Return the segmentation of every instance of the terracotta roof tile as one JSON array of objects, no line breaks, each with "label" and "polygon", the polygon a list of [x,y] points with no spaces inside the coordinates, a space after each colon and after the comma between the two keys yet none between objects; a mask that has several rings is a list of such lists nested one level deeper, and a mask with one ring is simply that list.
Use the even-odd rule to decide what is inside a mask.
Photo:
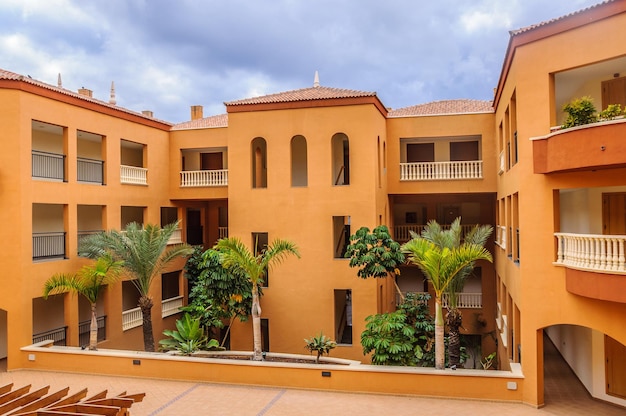
[{"label": "terracotta roof tile", "polygon": [[291,102],[302,101],[309,101],[329,99],[351,98],[376,96],[376,92],[367,92],[345,89],[334,88],[320,86],[294,90],[273,94],[257,97],[226,102],[225,106],[234,106],[256,104],[267,104]]},{"label": "terracotta roof tile", "polygon": [[228,127],[228,114],[221,114],[189,121],[184,122],[174,125],[171,130],[183,130],[194,129],[213,128]]},{"label": "terracotta roof tile", "polygon": [[2,69],[0,69],[0,80],[4,80],[21,81],[43,88],[86,101],[114,109],[126,113],[168,125],[172,125],[172,123],[145,115],[140,112],[136,112],[107,102],[83,95],[73,91],[39,81],[32,78]]},{"label": "terracotta roof tile", "polygon": [[492,101],[467,99],[457,99],[455,100],[443,100],[396,109],[389,112],[388,117],[428,116],[450,114],[477,113],[489,113],[493,112]]},{"label": "terracotta roof tile", "polygon": [[593,9],[605,4],[611,3],[620,0],[605,0],[605,1],[571,13],[555,18],[542,22],[525,27],[514,30],[512,30],[509,32],[511,36],[515,36],[550,24],[585,12],[591,9]]}]

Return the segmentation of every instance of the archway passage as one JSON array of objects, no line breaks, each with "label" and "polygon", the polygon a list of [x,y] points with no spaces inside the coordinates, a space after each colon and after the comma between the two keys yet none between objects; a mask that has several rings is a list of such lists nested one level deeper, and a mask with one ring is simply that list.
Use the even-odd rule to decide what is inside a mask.
[{"label": "archway passage", "polygon": [[626,408],[599,400],[593,398],[576,374],[568,364],[545,331],[543,341],[544,349],[543,353],[544,363],[544,388],[545,410],[552,414],[583,415],[601,415],[614,416],[626,414]]}]

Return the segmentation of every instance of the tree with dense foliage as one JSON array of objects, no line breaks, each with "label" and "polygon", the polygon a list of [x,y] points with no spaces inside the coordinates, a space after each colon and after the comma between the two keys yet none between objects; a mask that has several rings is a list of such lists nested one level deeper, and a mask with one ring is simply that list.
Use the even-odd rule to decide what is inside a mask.
[{"label": "tree with dense foliage", "polygon": [[[445,292],[448,298],[448,312],[446,318],[446,323],[448,327],[448,364],[451,366],[459,366],[461,361],[461,353],[460,328],[462,324],[462,314],[458,307],[458,296],[462,291],[468,277],[472,274],[475,264],[472,262],[461,270],[455,276],[448,286]],[[483,247],[492,233],[493,229],[490,225],[475,225],[464,237],[461,222],[461,218],[457,217],[452,223],[448,229],[444,229],[435,221],[429,221],[422,232],[421,237],[432,242],[440,247],[457,248],[464,244],[473,244]]]},{"label": "tree with dense foliage", "polygon": [[350,259],[349,267],[359,267],[357,274],[360,278],[380,277],[385,277],[399,274],[398,266],[402,264],[405,260],[404,256],[400,250],[400,244],[392,239],[388,229],[386,225],[379,225],[370,232],[369,228],[365,227],[361,227],[354,235],[350,236],[350,241],[346,251],[345,257]]},{"label": "tree with dense foliage", "polygon": [[111,230],[85,237],[81,242],[79,253],[93,259],[108,253],[115,259],[123,262],[123,266],[128,275],[133,278],[132,282],[139,293],[139,306],[142,312],[144,345],[145,351],[155,351],[151,312],[153,301],[150,295],[150,289],[153,282],[175,258],[185,257],[193,253],[193,249],[185,243],[168,245],[169,239],[178,226],[178,221],[162,228],[157,225],[148,224],[143,227],[137,223],[130,223],[124,231]]},{"label": "tree with dense foliage", "polygon": [[[245,322],[250,312],[252,301],[252,284],[244,274],[232,269],[227,269],[223,267],[220,253],[213,249],[203,251],[201,247],[194,247],[194,253],[187,262],[185,268],[185,275],[190,281],[192,285],[189,295],[189,304],[181,309],[200,319],[201,324],[209,333],[211,328],[223,328],[225,320],[229,320],[228,331],[236,317]],[[223,338],[222,347],[228,336],[227,333]]]},{"label": "tree with dense foliage", "polygon": [[361,335],[361,342],[364,354],[372,353],[372,363],[376,365],[389,365],[412,366],[421,365],[426,366],[434,364],[432,351],[434,323],[427,306],[430,295],[409,293],[395,312],[373,315],[366,317],[366,328]]},{"label": "tree with dense foliage", "polygon": [[456,277],[467,267],[473,265],[475,261],[482,259],[492,261],[491,254],[483,247],[479,245],[465,242],[457,247],[448,247],[439,245],[416,234],[413,239],[402,245],[401,250],[407,255],[410,262],[418,266],[432,285],[435,293],[435,367],[440,370],[445,368],[444,321],[442,307],[442,297]]},{"label": "tree with dense foliage", "polygon": [[97,301],[101,294],[108,285],[116,282],[120,279],[123,262],[114,260],[109,254],[104,254],[96,259],[94,264],[83,266],[76,274],[56,274],[47,280],[44,284],[43,296],[46,300],[50,295],[68,292],[77,293],[83,296],[89,301],[91,309],[90,336],[88,349],[92,350],[97,350],[97,336],[98,332],[96,307]]},{"label": "tree with dense foliage", "polygon": [[261,250],[255,250],[258,254],[254,255],[238,237],[229,237],[219,240],[214,248],[220,252],[222,265],[228,269],[232,269],[234,273],[243,273],[251,284],[252,301],[251,310],[253,329],[253,360],[259,361],[263,360],[261,340],[261,313],[259,289],[269,268],[280,263],[290,255],[300,256],[297,246],[291,241],[279,239],[275,240],[265,248]]}]

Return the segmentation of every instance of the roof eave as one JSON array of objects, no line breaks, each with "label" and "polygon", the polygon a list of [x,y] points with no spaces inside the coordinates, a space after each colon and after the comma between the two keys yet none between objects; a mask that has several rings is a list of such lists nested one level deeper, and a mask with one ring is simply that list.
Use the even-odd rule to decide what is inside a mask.
[{"label": "roof eave", "polygon": [[365,105],[370,104],[375,106],[385,118],[387,115],[388,111],[376,94],[368,96],[341,98],[330,98],[310,100],[303,100],[280,102],[268,103],[234,104],[224,103],[229,114],[234,113],[279,110],[328,107],[360,105]]},{"label": "roof eave", "polygon": [[13,89],[29,93],[57,101],[84,108],[104,114],[153,127],[162,130],[170,130],[173,124],[168,122],[148,117],[142,114],[133,112],[122,107],[118,107],[99,102],[98,100],[80,96],[79,94],[68,91],[61,91],[52,86],[42,85],[37,82],[32,82],[22,77],[18,79],[0,79],[0,89]]},{"label": "roof eave", "polygon": [[551,22],[523,31],[510,31],[510,37],[503,63],[497,87],[494,95],[493,104],[494,110],[500,101],[505,81],[508,75],[517,48],[551,36],[593,23],[626,12],[626,2],[620,1],[612,1],[610,2],[602,3],[574,14],[568,15]]}]

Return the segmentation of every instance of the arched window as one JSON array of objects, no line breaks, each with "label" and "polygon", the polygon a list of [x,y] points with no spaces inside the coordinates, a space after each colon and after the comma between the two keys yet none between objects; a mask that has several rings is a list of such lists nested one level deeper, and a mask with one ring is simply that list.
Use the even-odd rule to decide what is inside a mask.
[{"label": "arched window", "polygon": [[349,145],[348,137],[343,133],[338,133],[333,136],[331,141],[332,153],[332,185],[349,185],[350,181]]},{"label": "arched window", "polygon": [[291,183],[292,187],[305,186],[309,185],[308,184],[307,145],[306,138],[301,135],[296,135],[291,140]]},{"label": "arched window", "polygon": [[267,188],[267,145],[265,139],[261,137],[256,137],[251,143],[251,161],[252,169],[251,173],[252,177],[252,188]]}]

